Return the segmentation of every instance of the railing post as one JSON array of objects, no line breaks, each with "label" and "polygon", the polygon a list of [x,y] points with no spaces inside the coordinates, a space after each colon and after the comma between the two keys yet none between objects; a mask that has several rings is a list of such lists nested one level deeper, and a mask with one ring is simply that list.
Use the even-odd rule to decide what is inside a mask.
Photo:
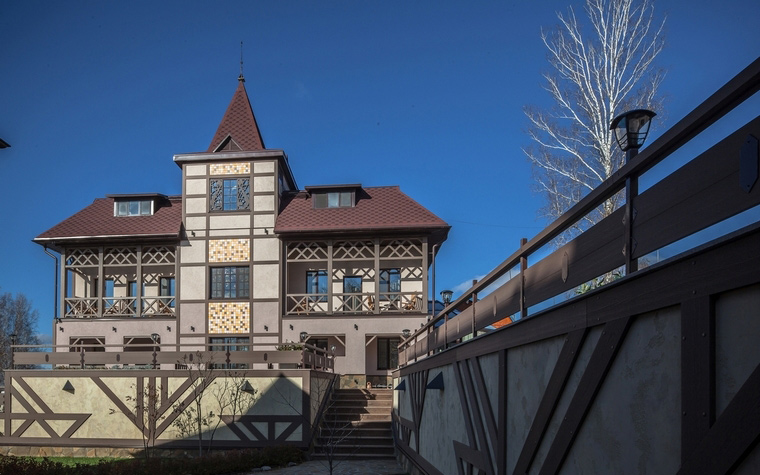
[{"label": "railing post", "polygon": [[[638,177],[630,175],[626,177],[625,188],[626,211],[624,216],[625,234],[625,242],[623,250],[625,258],[625,274],[628,275],[638,270],[638,261],[632,257],[636,246],[635,240],[633,236],[633,224],[636,217],[636,210],[633,205],[633,201],[638,194]],[[632,148],[626,151],[626,163],[629,163],[638,153],[638,149]]]},{"label": "railing post", "polygon": [[[476,334],[475,327],[475,316],[476,312],[475,305],[477,301],[477,293],[473,293],[472,298],[472,306],[471,304],[472,312],[472,338],[475,338]],[[478,282],[476,278],[472,280],[472,285],[475,286]]]},{"label": "railing post", "polygon": [[[526,300],[525,291],[525,272],[527,269],[527,257],[523,254],[521,254],[520,259],[520,319],[527,317],[527,309],[525,304]],[[527,243],[527,238],[521,238],[520,243],[520,248],[524,247]]]}]

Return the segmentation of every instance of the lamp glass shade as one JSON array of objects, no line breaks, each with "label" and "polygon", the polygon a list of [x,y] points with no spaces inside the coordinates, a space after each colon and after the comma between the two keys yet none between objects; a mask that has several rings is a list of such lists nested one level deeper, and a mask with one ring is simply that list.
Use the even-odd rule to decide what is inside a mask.
[{"label": "lamp glass shade", "polygon": [[152,333],[151,336],[152,341],[155,343],[157,342],[159,338],[159,334],[157,333]]},{"label": "lamp glass shade", "polygon": [[300,332],[300,340],[301,342],[305,342],[308,338],[308,333],[304,331],[302,332]]},{"label": "lamp glass shade", "polygon": [[444,302],[444,304],[448,305],[451,301],[453,295],[453,291],[449,290],[442,290],[440,294]]},{"label": "lamp glass shade", "polygon": [[409,338],[411,334],[411,330],[409,329],[403,329],[402,332],[402,336],[405,338]]},{"label": "lamp glass shade", "polygon": [[642,146],[648,133],[652,118],[656,115],[654,112],[643,109],[637,109],[622,114],[613,119],[611,126],[618,144],[622,151],[626,151],[630,149],[637,149]]}]

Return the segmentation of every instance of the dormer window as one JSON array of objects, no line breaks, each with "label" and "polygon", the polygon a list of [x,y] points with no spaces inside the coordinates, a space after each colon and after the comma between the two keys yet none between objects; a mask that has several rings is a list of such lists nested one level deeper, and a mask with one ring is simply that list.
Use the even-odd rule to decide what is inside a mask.
[{"label": "dormer window", "polygon": [[353,207],[353,192],[349,191],[335,191],[333,192],[322,192],[314,194],[314,208],[334,208]]},{"label": "dormer window", "polygon": [[151,216],[156,213],[162,202],[162,200],[166,200],[166,196],[158,193],[150,193],[146,194],[130,194],[108,195],[105,196],[114,200],[114,216],[120,217]]},{"label": "dormer window", "polygon": [[152,200],[127,200],[123,201],[115,201],[115,216],[149,216],[153,214],[152,207]]},{"label": "dormer window", "polygon": [[349,208],[355,206],[356,190],[360,189],[362,185],[343,185],[319,186],[305,187],[312,197],[313,206],[315,209],[336,208]]}]

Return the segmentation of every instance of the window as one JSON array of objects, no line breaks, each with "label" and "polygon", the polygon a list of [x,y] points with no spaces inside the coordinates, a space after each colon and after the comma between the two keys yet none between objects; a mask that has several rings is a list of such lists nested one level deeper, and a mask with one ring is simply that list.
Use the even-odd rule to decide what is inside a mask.
[{"label": "window", "polygon": [[220,267],[211,269],[211,299],[224,299],[247,298],[249,295],[249,267],[244,266],[238,267]]},{"label": "window", "polygon": [[[114,297],[114,279],[110,278],[105,279],[105,290],[104,297]],[[114,303],[114,299],[110,298],[105,300],[105,305],[107,309],[113,307]]]},{"label": "window", "polygon": [[165,297],[160,300],[163,304],[171,308],[175,308],[175,277],[160,277],[160,287],[159,291],[161,297]]},{"label": "window", "polygon": [[[136,303],[137,291],[137,281],[128,281],[128,297],[130,297],[129,305],[133,312],[135,312],[137,307],[136,308],[137,301]],[[144,293],[144,287],[143,289],[143,295]]]},{"label": "window", "polygon": [[154,343],[151,337],[123,337],[123,343],[124,347],[123,352],[160,352],[160,338]]},{"label": "window", "polygon": [[333,192],[323,192],[314,194],[314,208],[334,208],[353,207],[353,191],[335,191]]},{"label": "window", "polygon": [[147,216],[152,215],[152,200],[131,200],[133,201],[124,200],[124,201],[115,201],[115,216]]},{"label": "window", "polygon": [[[343,279],[343,294],[361,294],[362,290],[362,279],[358,276],[345,276]],[[345,306],[345,310],[352,311],[360,311],[361,307],[362,299],[361,295],[344,295]]]},{"label": "window", "polygon": [[[249,347],[250,339],[247,337],[209,337],[210,351],[224,352],[249,351]],[[249,369],[249,365],[245,363],[212,363],[210,367],[217,369]]]},{"label": "window", "polygon": [[377,338],[377,370],[385,370],[396,369],[398,366],[398,352],[399,338]]},{"label": "window", "polygon": [[247,178],[239,178],[235,179],[210,179],[210,211],[223,211],[246,210],[250,209],[250,180]]},{"label": "window", "polygon": [[79,352],[83,351],[88,352],[105,352],[105,337],[100,336],[98,337],[70,337],[70,352]]},{"label": "window", "polygon": [[323,294],[317,297],[312,297],[310,301],[327,302],[327,274],[325,269],[321,269],[319,270],[307,271],[306,276],[306,294]]},{"label": "window", "polygon": [[381,269],[379,278],[380,280],[379,284],[380,298],[382,300],[394,300],[398,299],[398,295],[392,295],[391,292],[400,292],[401,274],[399,268],[392,268],[390,269]]}]

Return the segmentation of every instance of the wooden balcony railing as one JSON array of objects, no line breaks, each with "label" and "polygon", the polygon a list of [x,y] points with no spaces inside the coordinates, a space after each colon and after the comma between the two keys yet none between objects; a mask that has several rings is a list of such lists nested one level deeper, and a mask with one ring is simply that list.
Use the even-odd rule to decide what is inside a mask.
[{"label": "wooden balcony railing", "polygon": [[203,345],[205,350],[176,350],[177,344],[157,344],[111,345],[12,345],[12,366],[50,365],[55,369],[84,369],[95,368],[116,369],[177,368],[181,368],[193,364],[212,364],[221,367],[233,367],[243,365],[265,365],[269,367],[283,369],[307,368],[325,371],[334,369],[334,356],[331,352],[309,344],[299,344],[300,349],[279,352],[272,344],[220,343],[187,346],[196,348]]},{"label": "wooden balcony railing", "polygon": [[[175,296],[169,296],[153,297],[142,297],[142,303],[139,314],[137,310],[137,297],[107,297],[65,298],[65,305],[64,318],[96,318],[100,316],[105,317],[175,317]],[[103,310],[102,315],[98,314],[101,306]]]},{"label": "wooden balcony railing", "polygon": [[[388,292],[384,293],[344,293],[322,294],[287,294],[287,307],[286,311],[288,315],[326,315],[331,313],[336,314],[375,314],[424,313],[425,309],[420,292]],[[332,303],[332,310],[328,307],[330,302]]]}]

